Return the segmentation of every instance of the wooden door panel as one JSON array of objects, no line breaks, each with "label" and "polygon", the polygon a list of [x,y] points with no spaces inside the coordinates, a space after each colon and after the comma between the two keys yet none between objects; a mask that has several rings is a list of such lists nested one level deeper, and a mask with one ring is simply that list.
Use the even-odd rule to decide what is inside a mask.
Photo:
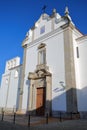
[{"label": "wooden door panel", "polygon": [[37,94],[36,107],[36,111],[37,115],[44,115],[45,103],[45,87],[43,88],[38,88],[37,90]]}]

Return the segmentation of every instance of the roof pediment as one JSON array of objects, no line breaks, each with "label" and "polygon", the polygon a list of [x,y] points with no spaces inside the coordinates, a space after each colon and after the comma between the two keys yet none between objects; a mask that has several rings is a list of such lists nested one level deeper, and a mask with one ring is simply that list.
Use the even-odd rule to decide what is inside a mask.
[{"label": "roof pediment", "polygon": [[72,23],[74,25],[70,16],[69,15],[68,6],[65,11],[65,14],[62,18],[60,14],[56,12],[56,8],[55,10],[54,8],[51,15],[49,15],[46,13],[41,14],[40,18],[35,22],[34,26],[30,29],[28,31],[26,35],[26,37],[22,44],[23,48],[26,44],[27,45],[32,42],[32,41],[37,39],[48,33],[50,33],[52,31],[57,29],[58,28],[62,27],[66,27],[66,24]]},{"label": "roof pediment", "polygon": [[35,24],[35,28],[37,28],[40,24],[49,20],[50,20],[50,16],[48,14],[44,13],[45,14],[42,14]]}]

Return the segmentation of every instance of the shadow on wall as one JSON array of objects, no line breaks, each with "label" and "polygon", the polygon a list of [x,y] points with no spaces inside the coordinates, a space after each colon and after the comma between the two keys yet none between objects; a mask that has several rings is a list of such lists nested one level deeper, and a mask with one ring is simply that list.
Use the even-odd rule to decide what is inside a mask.
[{"label": "shadow on wall", "polygon": [[28,90],[27,95],[28,93],[27,100],[27,111],[29,107],[29,97],[30,87],[28,85]]},{"label": "shadow on wall", "polygon": [[52,113],[51,105],[52,101],[46,101],[46,104],[50,104],[50,109],[48,111],[48,109],[45,105],[45,104],[42,105],[37,107],[37,108],[32,110],[28,110],[27,113],[31,115],[42,116],[46,115],[47,113],[50,117],[52,115],[51,111]]},{"label": "shadow on wall", "polygon": [[87,105],[86,100],[87,102],[87,86],[83,87],[83,89],[77,89],[78,103],[78,111],[86,111],[87,113]]},{"label": "shadow on wall", "polygon": [[[84,112],[82,111],[87,112],[87,102],[86,104],[87,96],[87,86],[85,87],[84,88],[84,89],[79,90],[81,89],[71,89],[66,92],[66,110],[65,112],[64,110],[59,108],[57,107],[58,109],[59,110],[54,109],[53,111],[52,108],[52,104],[57,106],[58,104],[57,104],[59,101],[60,100],[61,104],[62,105],[61,107],[62,109],[63,103],[64,102],[61,102],[62,101],[63,101],[62,97],[63,97],[64,94],[65,96],[65,93],[64,93],[59,96],[58,96],[51,101],[45,101],[49,103],[47,104],[51,104],[50,111],[50,112],[48,111],[50,110],[47,110],[46,102],[44,108],[44,112],[43,112],[43,108],[41,107],[42,108],[38,108],[35,110],[29,111],[34,114],[36,113],[37,116],[39,114],[40,116],[42,112],[43,114],[42,115],[46,114],[47,112],[50,113],[50,116],[51,115],[55,115],[55,117],[57,113],[59,116],[60,111],[61,112],[65,113],[64,112],[68,113],[72,112],[73,113]],[[56,89],[56,93],[60,91],[59,90],[57,91]]]},{"label": "shadow on wall", "polygon": [[[46,115],[44,114],[49,113],[51,115],[55,115],[59,113],[60,113],[60,111],[64,112],[68,112],[77,113],[79,110],[79,112],[83,111],[87,111],[87,102],[86,104],[87,96],[87,86],[82,89],[70,89],[66,92],[65,93],[64,88],[59,89],[59,88],[54,89],[53,92],[57,95],[57,93],[63,92],[62,93],[60,96],[57,96],[54,98],[50,101],[45,101],[45,104],[40,107],[37,106],[37,108],[33,110],[30,111],[29,109],[28,111],[29,106],[29,93],[30,89],[29,84],[30,84],[29,79],[26,83],[28,87],[28,91],[27,92],[28,95],[27,98],[28,96],[27,101],[27,111],[28,109],[27,113],[28,112],[34,115]],[[64,97],[66,96],[66,104],[64,104],[64,99],[65,101]],[[52,109],[52,106],[54,106],[54,108],[55,108],[56,105],[58,107],[56,108],[58,109]],[[66,111],[62,108],[64,108],[64,105],[66,105]],[[50,108],[48,111],[48,106],[50,103]],[[19,101],[17,97],[17,103],[18,105],[18,101]],[[60,105],[58,104],[59,102],[60,104]],[[18,91],[19,93],[19,90]]]}]

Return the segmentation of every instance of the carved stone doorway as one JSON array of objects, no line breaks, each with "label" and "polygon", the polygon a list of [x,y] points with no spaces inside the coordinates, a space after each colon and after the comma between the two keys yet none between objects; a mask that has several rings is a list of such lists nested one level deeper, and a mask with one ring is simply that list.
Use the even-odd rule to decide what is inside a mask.
[{"label": "carved stone doorway", "polygon": [[30,80],[30,84],[29,99],[29,104],[28,111],[35,115],[37,114],[38,115],[45,115],[47,112],[50,116],[51,113],[51,109],[52,95],[52,77],[51,73],[47,70],[46,66],[42,66],[41,68],[41,65],[39,69],[37,65],[37,68],[35,72],[33,73],[29,73],[28,79]]}]

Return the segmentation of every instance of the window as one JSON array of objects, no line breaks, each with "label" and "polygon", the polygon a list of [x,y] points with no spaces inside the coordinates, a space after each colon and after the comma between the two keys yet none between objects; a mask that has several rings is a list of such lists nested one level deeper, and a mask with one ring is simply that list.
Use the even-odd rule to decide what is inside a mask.
[{"label": "window", "polygon": [[6,79],[6,84],[8,84],[8,79]]},{"label": "window", "polygon": [[8,70],[10,67],[10,63],[8,61]]},{"label": "window", "polygon": [[45,50],[41,50],[40,52],[39,50],[39,64],[45,64],[46,60],[44,59],[46,59],[45,54]]},{"label": "window", "polygon": [[14,68],[16,65],[16,60],[12,61],[14,62],[14,66],[13,64]]},{"label": "window", "polygon": [[18,72],[19,71],[15,70],[15,74],[14,77],[17,78],[18,76]]},{"label": "window", "polygon": [[11,61],[11,69],[13,66],[13,61]]},{"label": "window", "polygon": [[39,66],[41,64],[46,64],[46,52],[45,43],[44,45],[43,43],[39,45],[38,50],[38,62]]},{"label": "window", "polygon": [[76,47],[77,58],[79,58],[79,49],[80,48]]},{"label": "window", "polygon": [[40,34],[43,34],[45,31],[45,26],[42,26],[40,29]]}]

